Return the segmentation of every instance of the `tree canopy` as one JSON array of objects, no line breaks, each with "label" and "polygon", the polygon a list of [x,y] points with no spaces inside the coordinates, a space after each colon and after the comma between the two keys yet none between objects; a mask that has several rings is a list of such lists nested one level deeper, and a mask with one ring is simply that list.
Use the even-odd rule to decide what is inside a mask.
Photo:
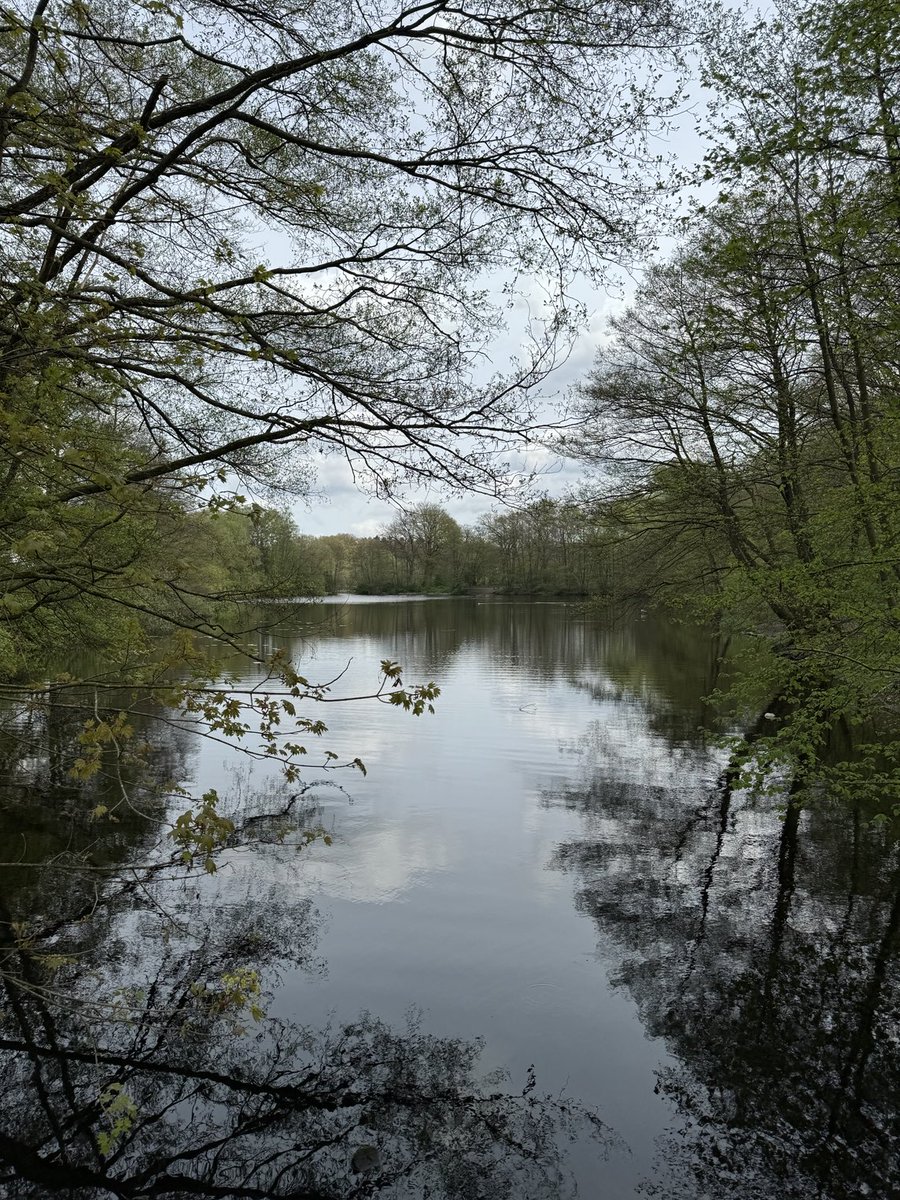
[{"label": "tree canopy", "polygon": [[[665,0],[522,6],[512,0],[417,4],[271,3],[41,0],[6,6],[0,18],[0,366],[0,676],[32,678],[62,646],[103,653],[105,674],[139,683],[182,660],[192,634],[244,643],[224,612],[238,600],[302,593],[310,582],[274,515],[264,515],[257,499],[307,491],[314,451],[343,454],[361,482],[391,494],[404,480],[437,479],[451,486],[495,489],[504,471],[497,458],[534,420],[530,396],[565,348],[573,311],[565,289],[574,270],[600,271],[608,257],[628,253],[647,235],[640,218],[658,184],[630,169],[670,107],[657,65],[678,36]],[[548,318],[531,322],[518,357],[491,370],[489,348],[520,286],[544,289]],[[182,640],[161,658],[151,643],[168,630]],[[305,684],[284,677],[288,703]]]},{"label": "tree canopy", "polygon": [[[897,633],[900,527],[897,522],[898,441],[897,270],[900,220],[897,47],[887,6],[787,5],[756,25],[720,11],[703,39],[707,78],[716,91],[707,177],[719,190],[717,199],[696,211],[673,258],[652,268],[632,308],[612,324],[614,334],[585,390],[582,455],[601,467],[607,515],[618,525],[617,543],[640,586],[702,596],[706,615],[766,634],[775,652],[754,668],[782,704],[766,746],[802,776],[817,763],[836,720],[861,730],[895,712],[900,650]],[[897,759],[892,737],[885,728],[861,763],[854,787],[874,777],[882,795],[897,797],[897,778],[874,768]]]},{"label": "tree canopy", "polygon": [[[263,654],[247,635],[280,614],[246,605],[300,595],[316,586],[291,520],[262,503],[308,490],[314,452],[342,454],[360,481],[389,495],[410,479],[492,491],[503,479],[501,455],[534,421],[532,394],[564,351],[574,318],[567,282],[641,246],[656,179],[632,169],[672,105],[660,66],[680,35],[666,0],[521,6],[513,0],[412,4],[305,2],[38,0],[4,7],[0,22],[0,670],[5,730],[14,741],[48,707],[83,712],[85,681],[93,686],[93,714],[76,734],[74,772],[83,783],[110,766],[127,796],[125,763],[138,754],[133,685],[223,737],[261,736],[255,753],[281,761],[291,780],[325,723],[305,713],[330,692],[286,662],[270,638]],[[491,347],[509,304],[528,288],[541,290],[547,318],[530,321],[517,357],[491,367]],[[212,868],[211,849],[228,835],[205,791],[174,831],[188,861],[195,852]],[[369,696],[419,713],[430,708],[436,686],[405,687],[399,664],[385,660]],[[207,648],[210,638],[263,661],[260,685],[235,695]]]}]

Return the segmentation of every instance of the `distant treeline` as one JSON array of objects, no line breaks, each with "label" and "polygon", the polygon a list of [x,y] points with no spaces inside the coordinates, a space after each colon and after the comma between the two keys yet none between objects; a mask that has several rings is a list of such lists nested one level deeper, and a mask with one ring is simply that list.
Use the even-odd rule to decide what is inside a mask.
[{"label": "distant treeline", "polygon": [[[0,678],[16,678],[67,644],[103,654],[107,662],[135,659],[156,636],[174,628],[219,638],[246,626],[248,610],[265,601],[348,592],[383,594],[410,592],[461,593],[481,587],[514,594],[588,595],[610,590],[610,551],[601,547],[598,523],[575,504],[546,499],[486,516],[472,527],[462,526],[438,505],[420,504],[402,512],[374,537],[304,535],[290,514],[236,497],[193,511],[174,488],[146,488],[141,507],[118,521],[106,520],[104,497],[62,510],[36,509],[30,541],[21,540],[0,585],[6,588],[0,636]],[[26,553],[39,557],[44,571],[67,569],[68,593],[58,594],[45,585],[53,604],[39,588],[44,578],[29,569]],[[98,526],[91,543],[92,556],[77,571],[65,554],[82,526],[92,522]],[[75,529],[57,528],[59,512]]]},{"label": "distant treeline", "polygon": [[[348,593],[381,594],[408,592],[464,592],[481,586],[508,593],[586,595],[607,589],[605,556],[600,550],[596,526],[577,505],[543,498],[523,508],[485,515],[475,526],[462,526],[440,506],[422,503],[401,513],[375,537],[359,537],[347,534],[314,537],[301,534],[290,516],[270,510],[223,513],[217,518],[217,548],[236,536],[243,546],[236,569],[242,585],[272,596]],[[235,571],[234,546],[227,549],[223,569]]]}]

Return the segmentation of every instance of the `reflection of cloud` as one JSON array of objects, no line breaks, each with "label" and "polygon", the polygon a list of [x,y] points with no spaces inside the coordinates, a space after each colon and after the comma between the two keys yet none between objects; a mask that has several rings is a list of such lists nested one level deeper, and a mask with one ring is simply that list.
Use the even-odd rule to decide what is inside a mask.
[{"label": "reflection of cloud", "polygon": [[340,849],[339,853],[330,858],[323,854],[308,864],[307,877],[310,885],[328,896],[370,903],[382,903],[397,899],[424,875],[446,869],[450,862],[449,847],[434,835],[434,830],[428,832],[395,826],[371,831],[366,837]]},{"label": "reflection of cloud", "polygon": [[397,823],[373,824],[372,812],[349,815],[345,809],[332,845],[317,844],[303,851],[299,872],[297,858],[273,858],[270,846],[254,859],[253,874],[264,873],[283,885],[305,894],[372,904],[380,904],[398,900],[424,876],[448,869],[452,856],[445,829],[422,818],[415,826]]}]

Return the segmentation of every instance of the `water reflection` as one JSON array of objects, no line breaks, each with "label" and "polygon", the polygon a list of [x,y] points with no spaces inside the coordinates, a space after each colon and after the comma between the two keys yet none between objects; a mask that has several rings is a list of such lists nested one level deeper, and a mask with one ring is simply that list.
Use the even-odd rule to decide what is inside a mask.
[{"label": "water reflection", "polygon": [[[900,1124],[897,1041],[900,856],[860,809],[757,801],[730,789],[708,728],[734,720],[703,700],[727,675],[729,646],[652,619],[614,628],[567,605],[454,601],[318,606],[260,651],[285,644],[306,659],[309,677],[330,678],[353,660],[341,685],[366,692],[381,658],[402,660],[411,679],[437,678],[444,689],[435,718],[415,722],[383,707],[334,706],[324,711],[334,749],[366,759],[371,773],[313,787],[290,809],[275,777],[256,767],[239,790],[243,820],[214,877],[149,871],[160,841],[153,813],[98,830],[88,797],[65,778],[65,715],[8,751],[0,834],[12,862],[25,833],[33,866],[0,875],[0,959],[6,998],[0,1023],[1,1081],[12,1101],[0,1122],[0,1190],[9,1197],[214,1195],[560,1197],[575,1170],[583,1195],[666,1200],[845,1200],[893,1195]],[[218,745],[201,753],[183,729],[156,744],[162,773],[233,793],[235,776]],[[624,1134],[633,1154],[620,1153],[601,1126],[607,1160],[583,1151],[591,1115],[536,1095],[566,1084]],[[517,1087],[480,1077],[479,1034],[489,1063],[513,1070]],[[298,851],[302,829],[322,826],[333,839]],[[77,880],[59,868],[70,858],[99,870]],[[401,1016],[413,1004],[426,1014],[405,1028]]]},{"label": "water reflection", "polygon": [[[154,706],[148,701],[111,692],[110,705],[127,705],[140,755],[116,755],[111,744],[103,750],[95,776],[87,783],[77,783],[69,772],[82,750],[78,740],[86,719],[96,716],[95,698],[74,687],[36,695],[24,704],[4,704],[0,710],[0,871],[2,898],[12,921],[29,924],[63,922],[96,904],[98,884],[127,864],[141,861],[159,840],[159,825],[166,807],[156,791],[160,780],[185,779],[197,749],[190,731],[169,725],[160,733],[154,718]],[[101,805],[112,815],[99,824],[93,813]]]},{"label": "water reflection", "polygon": [[664,1142],[641,1192],[669,1200],[732,1196],[745,1200],[888,1197],[896,1186],[900,1137],[900,1060],[896,1054],[900,992],[896,967],[900,941],[900,854],[870,827],[861,810],[823,804],[806,812],[791,798],[782,810],[731,791],[724,777],[712,785],[675,777],[664,783],[611,776],[603,729],[595,724],[584,740],[586,779],[546,796],[546,804],[565,806],[583,819],[583,836],[558,846],[554,865],[576,879],[576,905],[596,923],[616,984],[633,996],[648,1034],[663,1039],[676,1061],[659,1072],[658,1088],[675,1106],[684,1124]]},{"label": "water reflection", "polygon": [[192,948],[167,946],[141,983],[95,995],[83,1007],[78,983],[69,1002],[60,1001],[33,953],[15,942],[3,921],[5,1017],[0,1035],[1,1079],[7,1101],[0,1124],[0,1187],[10,1200],[59,1195],[94,1197],[210,1196],[319,1198],[385,1195],[408,1197],[558,1197],[566,1191],[557,1143],[561,1129],[592,1125],[577,1106],[527,1093],[517,1096],[478,1078],[478,1044],[426,1035],[413,1019],[399,1034],[370,1015],[338,1028],[314,1031],[292,1023],[264,1020],[254,1025],[246,995],[251,981],[241,930],[229,929],[227,939],[194,938]]},{"label": "water reflection", "polygon": [[[41,889],[23,889],[17,874],[0,876],[0,1086],[6,1099],[0,1119],[0,1192],[11,1200],[66,1196],[87,1200],[172,1196],[334,1198],[370,1196],[551,1199],[568,1194],[569,1181],[561,1149],[568,1135],[607,1141],[606,1128],[580,1103],[539,1094],[532,1074],[518,1091],[479,1070],[480,1042],[428,1034],[414,1016],[399,1030],[365,1012],[355,1020],[318,1027],[266,1015],[265,1006],[286,971],[316,974],[326,969],[315,953],[322,921],[312,901],[258,871],[263,847],[270,870],[280,862],[287,879],[296,866],[302,831],[322,821],[321,785],[289,806],[272,807],[277,795],[257,797],[212,876],[184,870],[176,858],[147,860],[154,822],[109,832],[109,846],[95,826],[92,851],[60,859],[55,841],[43,865],[32,840],[28,870],[39,871]],[[44,904],[22,910],[47,888]],[[10,830],[18,810],[7,809]]]},{"label": "water reflection", "polygon": [[512,673],[519,669],[544,680],[563,678],[597,696],[640,699],[648,722],[670,741],[702,741],[712,728],[732,713],[709,703],[708,696],[728,684],[730,659],[743,647],[737,638],[709,635],[689,625],[653,618],[624,622],[605,612],[598,614],[578,603],[501,600],[438,599],[389,603],[327,602],[304,606],[302,628],[263,643],[259,649],[265,654],[286,643],[298,658],[313,648],[361,639],[376,646],[390,646],[397,659],[444,679],[461,654],[474,648],[487,661]]}]

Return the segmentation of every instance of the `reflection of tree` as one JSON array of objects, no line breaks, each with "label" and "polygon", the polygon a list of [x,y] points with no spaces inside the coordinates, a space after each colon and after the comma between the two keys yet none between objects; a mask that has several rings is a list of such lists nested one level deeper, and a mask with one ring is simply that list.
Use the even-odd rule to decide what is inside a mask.
[{"label": "reflection of tree", "polygon": [[731,656],[736,652],[731,638],[711,634],[693,625],[681,624],[655,616],[650,619],[618,623],[602,633],[603,675],[599,680],[587,677],[579,684],[597,700],[627,696],[641,700],[645,704],[649,729],[673,743],[701,744],[708,740],[708,730],[730,714],[726,705],[711,703],[709,697],[716,691],[727,687]]},{"label": "reflection of tree", "polygon": [[700,771],[668,786],[616,781],[598,771],[586,785],[547,798],[583,814],[587,836],[558,848],[555,865],[578,876],[577,906],[594,919],[605,942],[617,947],[621,962],[614,981],[631,991],[649,1035],[663,1038],[678,1064],[660,1073],[659,1087],[673,1100],[686,1126],[662,1148],[656,1182],[645,1193],[668,1200],[727,1197],[760,1200],[776,1197],[842,1200],[893,1195],[900,1151],[900,1060],[896,1033],[900,1006],[900,854],[873,832],[861,811],[826,804],[805,812],[790,798],[783,812],[721,785],[704,787]]},{"label": "reflection of tree", "polygon": [[[704,698],[722,684],[722,670],[730,649],[727,639],[716,639],[690,625],[672,623],[659,617],[610,624],[608,617],[593,617],[580,604],[456,598],[419,601],[311,605],[303,610],[305,634],[322,642],[358,637],[373,641],[372,660],[389,655],[441,681],[465,647],[475,645],[494,661],[524,669],[534,677],[568,680],[600,699],[628,695],[645,702],[652,726],[672,740],[692,742],[702,740],[701,726],[709,726],[713,714]],[[290,648],[297,661],[304,657],[300,634]],[[259,652],[270,653],[275,643],[266,643]]]},{"label": "reflection of tree", "polygon": [[[78,782],[68,774],[79,752],[78,734],[94,711],[92,697],[75,690],[60,704],[49,690],[42,702],[20,708],[5,704],[0,722],[0,856],[3,898],[14,920],[23,921],[74,911],[81,905],[95,903],[97,881],[111,875],[158,839],[166,801],[160,794],[162,781],[185,778],[196,740],[189,731],[169,725],[157,727],[153,702],[132,703],[130,719],[143,752],[130,761],[108,749],[93,779]],[[100,821],[93,815],[97,805],[104,805],[115,817]],[[123,787],[128,791],[129,803],[120,803]]]},{"label": "reflection of tree", "polygon": [[[138,741],[149,743],[140,758],[119,757],[130,784],[148,769],[161,778],[175,778],[183,768],[185,759],[191,752],[190,735],[170,725],[164,726],[161,737],[152,736],[164,711],[141,689],[112,688],[101,693],[102,701],[94,688],[56,682],[43,687],[36,686],[25,700],[16,701],[5,697],[0,701],[0,769],[3,792],[14,793],[17,788],[45,793],[55,789],[71,787],[70,769],[79,752],[78,736],[83,732],[85,720],[97,715],[99,702],[104,711],[127,710]],[[113,759],[111,746],[98,774],[94,791],[99,796],[112,789],[118,780],[112,771]]]},{"label": "reflection of tree", "polygon": [[[13,916],[0,883],[0,1085],[7,1100],[0,1118],[0,1192],[11,1200],[60,1195],[86,1200],[179,1196],[324,1198],[365,1196],[556,1197],[566,1192],[557,1144],[564,1127],[579,1122],[601,1135],[599,1123],[576,1105],[538,1097],[530,1077],[523,1093],[511,1094],[499,1080],[479,1080],[477,1043],[431,1037],[413,1020],[399,1033],[367,1014],[351,1025],[319,1031],[264,1016],[265,993],[283,963],[311,965],[318,921],[312,907],[263,882],[252,850],[225,850],[231,870],[210,876],[158,864],[108,880],[90,905],[73,900],[65,920],[24,924]],[[263,814],[246,831],[263,839],[285,831]],[[297,855],[288,835],[282,847],[267,845],[265,855]],[[295,816],[304,823],[315,819],[312,799]]]}]

